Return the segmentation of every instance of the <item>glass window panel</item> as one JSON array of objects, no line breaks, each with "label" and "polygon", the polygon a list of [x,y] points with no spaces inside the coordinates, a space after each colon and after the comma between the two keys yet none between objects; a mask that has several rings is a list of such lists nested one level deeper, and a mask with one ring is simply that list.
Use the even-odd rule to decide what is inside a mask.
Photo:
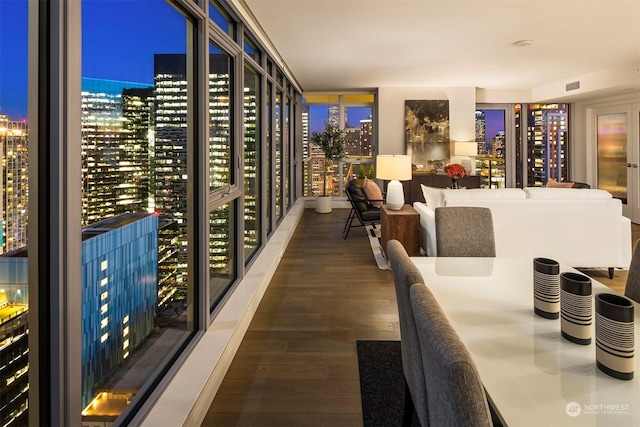
[{"label": "glass window panel", "polygon": [[276,91],[275,116],[275,135],[274,133],[275,141],[275,195],[275,215],[277,220],[280,219],[283,213],[282,204],[283,201],[282,196],[283,160],[282,127],[282,92],[278,90]]},{"label": "glass window panel", "polygon": [[476,168],[480,177],[480,186],[483,188],[501,188],[505,187],[506,173],[505,169],[506,153],[505,110],[498,110],[485,109],[476,111],[475,117],[477,149]]},{"label": "glass window panel", "polygon": [[246,35],[245,34],[244,49],[245,53],[255,60],[258,63],[260,63],[261,53],[259,49],[257,47],[255,43],[248,39]]},{"label": "glass window panel", "polygon": [[234,223],[235,213],[234,204],[224,204],[210,213],[209,221],[210,230],[209,245],[210,261],[210,280],[209,284],[210,302],[211,311],[221,299],[235,279],[235,263],[234,254],[235,230]]},{"label": "glass window panel", "polygon": [[597,115],[597,166],[598,188],[609,191],[614,197],[619,198],[626,204],[628,191],[627,182],[627,113],[614,113],[614,114]]},{"label": "glass window panel", "polygon": [[[170,360],[181,350],[193,331],[194,305],[186,302],[193,299],[193,286],[187,279],[187,154],[188,134],[187,109],[194,103],[188,90],[187,62],[193,59],[187,50],[187,36],[191,27],[184,16],[164,1],[114,1],[85,0],[82,4],[82,227],[82,392],[83,423],[112,422],[121,414],[139,406],[151,391],[156,377],[168,369]],[[126,32],[114,32],[113,28],[127,28]]]},{"label": "glass window panel", "polygon": [[213,44],[209,44],[209,65],[210,69],[209,82],[209,113],[210,119],[209,128],[210,136],[209,147],[210,191],[226,188],[233,183],[233,170],[232,115],[232,60],[230,56]]},{"label": "glass window panel", "polygon": [[222,7],[215,1],[211,1],[209,9],[209,16],[217,26],[221,28],[223,31],[231,37],[234,37],[234,22]]},{"label": "glass window panel", "polygon": [[261,91],[260,76],[250,65],[245,65],[244,84],[244,245],[245,263],[256,251],[260,242],[260,195],[261,191],[260,180],[261,166],[259,161],[261,157],[260,143]]},{"label": "glass window panel", "polygon": [[[324,154],[318,146],[312,144],[309,139],[313,132],[322,132],[324,125],[328,121],[338,125],[340,116],[340,104],[317,105],[304,104],[306,114],[303,115],[303,121],[306,116],[307,122],[302,124],[308,128],[307,139],[302,141],[305,148],[305,152],[304,191],[305,196],[311,196],[321,194],[324,180],[324,175],[325,159]],[[327,182],[331,184],[331,188],[327,187],[327,192],[333,194],[338,194],[335,183],[339,179],[330,171],[327,177]]]},{"label": "glass window panel", "polygon": [[28,284],[27,234],[28,216],[28,142],[29,132],[28,121],[28,2],[3,2],[0,6],[0,49],[2,56],[0,63],[0,152],[2,156],[0,169],[2,200],[0,204],[0,406],[0,426],[28,425],[29,390],[28,359],[29,355],[28,340],[29,326],[27,322],[29,289]]},{"label": "glass window panel", "polygon": [[372,113],[373,107],[345,107],[345,130],[347,133],[347,138],[346,153],[347,157],[366,158],[373,158],[374,146],[373,136],[374,134]]},{"label": "glass window panel", "polygon": [[271,127],[273,110],[272,112],[272,82],[267,82],[265,106],[266,110],[265,137],[266,139],[265,144],[264,163],[267,169],[265,176],[266,178],[265,185],[267,206],[266,207],[267,234],[270,234],[272,230],[272,220],[273,216],[272,207],[272,175],[274,170],[272,160],[272,142]]},{"label": "glass window panel", "polygon": [[528,173],[527,186],[544,186],[550,177],[558,181],[567,180],[568,168],[567,160],[568,126],[568,104],[529,104],[527,114],[527,155]]},{"label": "glass window panel", "polygon": [[290,176],[289,159],[291,158],[290,121],[290,102],[289,98],[285,96],[284,99],[283,122],[283,156],[282,163],[284,183],[284,206],[289,207],[290,205]]}]

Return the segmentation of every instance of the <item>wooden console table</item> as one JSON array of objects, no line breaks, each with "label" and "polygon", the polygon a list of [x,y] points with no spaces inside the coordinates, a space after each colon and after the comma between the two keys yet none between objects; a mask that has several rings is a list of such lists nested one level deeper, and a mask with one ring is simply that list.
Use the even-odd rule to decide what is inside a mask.
[{"label": "wooden console table", "polygon": [[[430,187],[446,188],[451,186],[451,178],[445,174],[427,173],[418,173],[414,172],[411,181],[402,181],[406,203],[411,204],[416,201],[425,202],[420,185],[423,184]],[[467,175],[459,180],[459,186],[469,188],[480,188],[480,176],[478,175],[471,176]]]},{"label": "wooden console table", "polygon": [[411,205],[406,204],[399,210],[391,210],[385,203],[381,209],[381,244],[386,257],[386,245],[389,240],[395,239],[402,243],[409,256],[420,256],[420,233],[419,229],[420,215]]}]

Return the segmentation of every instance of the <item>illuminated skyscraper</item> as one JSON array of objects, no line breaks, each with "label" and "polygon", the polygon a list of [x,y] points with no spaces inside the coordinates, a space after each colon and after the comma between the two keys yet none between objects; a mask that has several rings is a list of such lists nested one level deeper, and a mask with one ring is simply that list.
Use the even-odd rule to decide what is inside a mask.
[{"label": "illuminated skyscraper", "polygon": [[117,189],[118,197],[116,204],[116,214],[131,212],[153,212],[155,208],[153,162],[155,139],[154,98],[152,86],[143,88],[124,88],[122,94],[123,110],[121,156],[118,168],[121,173]]},{"label": "illuminated skyscraper", "polygon": [[566,162],[567,156],[566,150],[568,138],[568,108],[566,104],[530,104],[528,108],[527,121],[527,167],[528,175],[527,185],[532,186],[544,186],[549,178],[561,181],[567,179],[568,169]]},{"label": "illuminated skyscraper", "polygon": [[28,340],[28,262],[26,249],[0,255],[0,392],[0,425],[5,426],[27,425],[28,393],[29,389],[28,360],[29,353]]},{"label": "illuminated skyscraper", "polygon": [[[148,184],[148,178],[143,176],[142,168],[148,163],[147,130],[141,130],[140,125],[149,122],[149,117],[145,117],[145,108],[141,104],[137,110],[132,109],[134,102],[129,96],[127,103],[127,118],[123,113],[123,93],[124,89],[149,88],[149,85],[138,83],[100,79],[82,78],[82,225],[93,223],[126,212],[147,211],[147,195],[141,192]],[[140,132],[142,139],[136,139]],[[139,118],[133,119],[139,113]]]},{"label": "illuminated skyscraper", "polygon": [[360,137],[361,155],[362,157],[371,158],[373,157],[373,125],[372,120],[370,115],[368,119],[360,120]]},{"label": "illuminated skyscraper", "polygon": [[0,217],[2,224],[0,235],[0,253],[14,251],[25,247],[27,243],[28,199],[28,162],[27,151],[28,141],[27,124],[23,122],[12,121],[6,116],[0,114],[0,145],[2,156],[2,169],[1,173],[2,199]]},{"label": "illuminated skyscraper", "polygon": [[[176,222],[179,248],[179,272],[185,273],[186,262],[187,230],[186,226],[187,200],[187,95],[186,56],[182,54],[155,54],[154,59],[155,105],[156,132],[154,161],[155,173],[155,199],[156,209],[162,218]],[[184,278],[179,273],[178,282],[182,282]]]}]

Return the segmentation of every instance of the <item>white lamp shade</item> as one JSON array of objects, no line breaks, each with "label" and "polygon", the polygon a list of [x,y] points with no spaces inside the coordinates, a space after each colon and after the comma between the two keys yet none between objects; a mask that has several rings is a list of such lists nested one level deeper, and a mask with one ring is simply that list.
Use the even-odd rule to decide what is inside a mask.
[{"label": "white lamp shade", "polygon": [[386,180],[412,180],[411,161],[411,157],[407,155],[378,155],[376,158],[376,178]]},{"label": "white lamp shade", "polygon": [[457,140],[454,144],[454,151],[455,155],[460,156],[477,156],[478,149],[478,145],[475,141],[465,142],[459,142]]}]

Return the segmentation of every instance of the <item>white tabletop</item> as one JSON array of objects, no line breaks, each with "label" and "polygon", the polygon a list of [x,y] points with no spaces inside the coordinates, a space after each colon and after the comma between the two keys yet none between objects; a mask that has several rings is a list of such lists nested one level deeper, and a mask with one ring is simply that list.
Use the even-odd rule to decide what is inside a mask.
[{"label": "white tabletop", "polygon": [[[426,283],[471,354],[487,391],[506,423],[511,426],[525,426],[572,425],[579,426],[602,425],[640,426],[640,355],[638,349],[640,325],[640,305],[635,304],[636,353],[635,358],[634,379],[627,381],[613,378],[596,368],[595,351],[595,329],[591,345],[579,345],[561,338],[560,320],[543,319],[533,313],[533,260],[500,258],[453,258],[411,257],[420,270]],[[616,293],[611,289],[592,279],[593,295],[602,292]],[[561,265],[561,272],[577,270]]]}]

